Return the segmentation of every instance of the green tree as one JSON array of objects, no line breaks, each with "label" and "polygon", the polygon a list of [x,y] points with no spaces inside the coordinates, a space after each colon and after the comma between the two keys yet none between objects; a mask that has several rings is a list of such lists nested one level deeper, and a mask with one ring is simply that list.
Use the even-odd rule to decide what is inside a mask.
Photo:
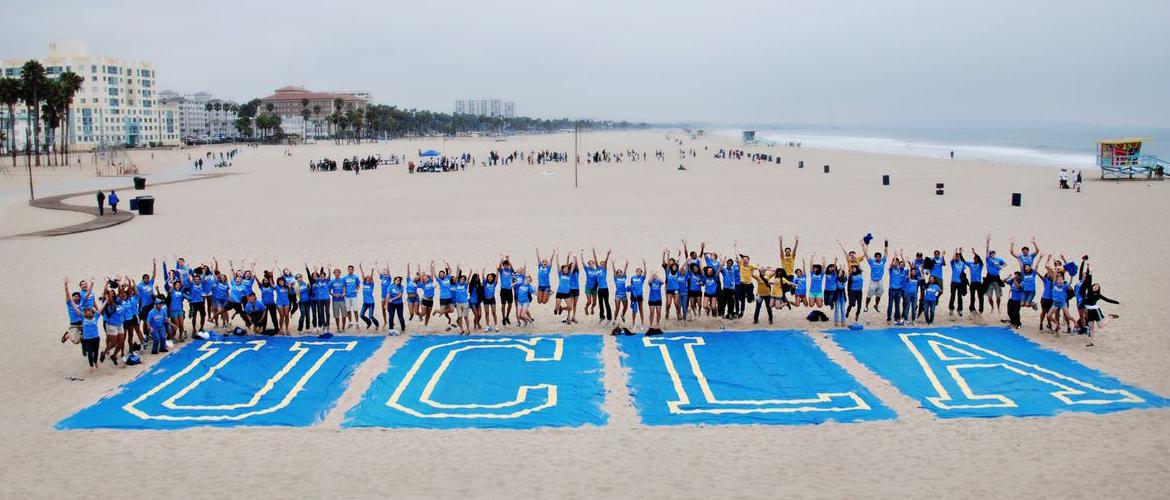
[{"label": "green tree", "polygon": [[16,166],[15,115],[15,105],[21,101],[23,93],[20,80],[5,77],[0,79],[0,103],[4,104],[7,108],[8,116],[8,131],[9,151],[11,155],[13,166]]},{"label": "green tree", "polygon": [[69,162],[69,148],[73,123],[71,119],[72,102],[77,93],[82,89],[85,80],[82,76],[67,70],[58,76],[58,90],[63,93],[64,103],[64,116],[63,121],[66,128],[66,132],[62,137],[62,151],[65,156],[67,165]]},{"label": "green tree", "polygon": [[[40,109],[42,97],[47,80],[44,67],[37,61],[29,60],[22,67],[21,79],[23,92],[23,99],[27,107],[34,111],[28,114],[29,127],[33,130],[33,136],[31,142],[32,146],[27,149],[29,153],[34,153],[36,157],[36,165],[41,166],[39,140],[40,142]],[[30,169],[30,197],[32,192],[31,183],[31,166]]]}]

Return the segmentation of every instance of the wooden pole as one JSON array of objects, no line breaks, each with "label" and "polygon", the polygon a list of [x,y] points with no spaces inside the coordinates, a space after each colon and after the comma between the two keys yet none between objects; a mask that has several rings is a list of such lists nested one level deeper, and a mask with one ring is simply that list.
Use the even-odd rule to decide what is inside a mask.
[{"label": "wooden pole", "polygon": [[577,188],[578,186],[578,169],[579,165],[578,142],[579,120],[574,122],[574,187]]}]

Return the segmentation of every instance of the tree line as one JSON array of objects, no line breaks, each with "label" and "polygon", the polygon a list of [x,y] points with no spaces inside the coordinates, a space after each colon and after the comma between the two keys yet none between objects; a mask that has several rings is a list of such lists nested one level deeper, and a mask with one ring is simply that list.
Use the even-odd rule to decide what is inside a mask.
[{"label": "tree line", "polygon": [[[42,166],[42,153],[46,153],[48,165],[68,164],[69,133],[57,133],[62,126],[67,126],[74,96],[81,90],[84,78],[68,70],[51,79],[42,64],[33,59],[23,64],[19,78],[0,77],[0,103],[7,107],[8,129],[0,133],[15,166],[17,153],[15,133],[15,105],[22,103],[33,112],[25,114],[32,135],[26,143],[26,156],[30,165]],[[53,148],[55,141],[61,146]],[[46,133],[42,136],[42,124]]]}]

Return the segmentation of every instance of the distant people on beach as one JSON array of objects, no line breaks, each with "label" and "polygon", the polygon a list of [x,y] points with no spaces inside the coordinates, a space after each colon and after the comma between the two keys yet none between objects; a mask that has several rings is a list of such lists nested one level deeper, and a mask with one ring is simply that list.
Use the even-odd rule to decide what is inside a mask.
[{"label": "distant people on beach", "polygon": [[100,216],[104,215],[106,196],[103,191],[99,190],[96,194],[97,204],[98,211]]}]

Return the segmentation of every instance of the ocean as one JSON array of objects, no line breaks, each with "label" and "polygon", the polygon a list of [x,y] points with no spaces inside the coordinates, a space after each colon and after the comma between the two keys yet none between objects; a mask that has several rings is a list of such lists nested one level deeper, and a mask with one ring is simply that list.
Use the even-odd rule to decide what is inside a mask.
[{"label": "ocean", "polygon": [[956,158],[1052,167],[1093,168],[1096,162],[1096,141],[1102,139],[1137,137],[1144,138],[1143,153],[1170,160],[1170,129],[1132,129],[1085,127],[1027,128],[872,128],[805,125],[781,126],[765,126],[756,125],[736,129],[724,128],[717,130],[718,134],[739,138],[742,130],[755,129],[759,140],[778,143],[799,142],[806,147],[939,158],[947,158],[952,150]]}]

